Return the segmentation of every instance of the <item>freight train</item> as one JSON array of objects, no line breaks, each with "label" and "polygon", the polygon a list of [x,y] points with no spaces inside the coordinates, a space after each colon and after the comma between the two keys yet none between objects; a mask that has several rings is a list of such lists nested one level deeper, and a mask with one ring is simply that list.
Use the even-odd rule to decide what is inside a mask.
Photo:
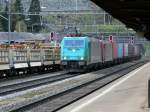
[{"label": "freight train", "polygon": [[7,76],[12,76],[22,74],[28,74],[37,73],[50,70],[53,69],[59,69],[60,63],[60,48],[54,47],[50,49],[33,49],[29,48],[23,49],[13,49],[15,48],[3,49],[1,47],[0,52],[0,77]]},{"label": "freight train", "polygon": [[86,71],[92,69],[96,69],[100,67],[121,63],[138,59],[141,57],[140,50],[140,46],[126,43],[117,43],[106,41],[101,41],[97,39],[93,38],[85,37],[64,37],[61,43],[61,65],[63,69],[67,69],[67,70],[76,72],[79,71]]},{"label": "freight train", "polygon": [[86,71],[92,69],[96,69],[100,67],[109,66],[113,64],[117,64],[138,59],[141,57],[140,51],[140,47],[141,46],[124,43],[114,43],[106,41],[100,41],[94,38],[84,37],[64,37],[61,43],[61,46],[48,47],[36,48],[25,48],[20,47],[14,48],[0,47],[0,77],[7,76],[11,76],[23,74],[30,74],[37,73],[54,70],[59,69],[64,69],[78,71]]}]

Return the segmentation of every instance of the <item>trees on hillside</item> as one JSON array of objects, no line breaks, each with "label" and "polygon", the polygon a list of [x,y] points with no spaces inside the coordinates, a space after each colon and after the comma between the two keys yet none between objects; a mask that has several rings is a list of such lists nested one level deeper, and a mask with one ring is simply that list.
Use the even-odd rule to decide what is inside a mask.
[{"label": "trees on hillside", "polygon": [[1,18],[0,21],[0,32],[4,31],[3,30],[3,27],[1,22]]},{"label": "trees on hillside", "polygon": [[[25,16],[22,14],[14,14],[16,15],[12,15],[12,22],[11,27],[12,25],[11,30],[14,31],[25,32],[26,31],[25,28],[26,30],[25,20],[24,22]],[[22,2],[21,4],[21,0],[15,0],[15,1],[12,6],[12,12],[19,13],[23,13],[24,12]],[[19,27],[15,26],[17,25],[21,27]],[[15,29],[18,28],[20,29]]]},{"label": "trees on hillside", "polygon": [[[0,17],[0,31],[3,31],[2,20],[3,18]],[[2,11],[1,5],[0,7],[0,12]],[[2,15],[2,14],[1,12],[0,15]]]},{"label": "trees on hillside", "polygon": [[[118,25],[122,24],[120,23],[109,15],[107,14],[101,14],[97,15],[94,14],[95,12],[92,14],[88,14],[89,12],[87,10],[87,14],[65,14],[66,15],[62,14],[56,15],[58,14],[51,15],[47,15],[42,17],[43,21],[45,24],[42,25],[44,26],[43,28],[41,24],[41,20],[40,11],[41,13],[40,1],[38,0],[30,0],[30,6],[28,11],[30,15],[26,15],[28,16],[23,15],[24,9],[22,4],[23,0],[8,0],[11,1],[11,12],[14,13],[20,13],[18,14],[11,14],[11,31],[24,32],[26,31],[31,32],[37,32],[35,33],[44,32],[50,32],[50,30],[55,31],[62,31],[64,28],[64,26],[77,26],[82,31],[88,32],[107,31],[122,31],[127,30],[123,27],[113,26],[111,25]],[[4,31],[7,32],[8,30],[8,20],[4,19],[0,17],[0,31]],[[5,9],[1,10],[4,12],[0,14],[7,19],[8,17],[8,5],[7,3]],[[65,6],[61,8],[66,8]],[[49,7],[46,8],[49,9]],[[55,8],[55,3],[54,6]]]},{"label": "trees on hillside", "polygon": [[21,21],[17,21],[15,28],[15,31],[18,32],[27,32],[27,26],[24,21],[25,20],[19,20]]},{"label": "trees on hillside", "polygon": [[31,25],[33,32],[39,32],[41,29],[41,19],[40,15],[37,15],[40,14],[41,9],[40,8],[40,4],[39,0],[32,0],[30,5],[29,12],[29,13],[33,14],[37,14],[36,15],[31,15],[29,16],[30,20],[29,24]]},{"label": "trees on hillside", "polygon": [[[40,14],[40,4],[39,0],[32,0],[30,5],[29,12],[32,14],[36,14],[38,15],[33,15],[29,16],[30,20],[31,21],[25,22],[25,16],[23,15],[24,9],[23,11],[23,6],[21,0],[15,0],[10,4],[11,6],[11,13],[20,13],[18,14],[12,14],[11,17],[11,22],[10,27],[11,25],[11,31],[14,32],[14,31],[21,32],[27,31],[27,25],[26,25],[27,23],[29,27],[30,26],[33,32],[39,32],[41,29],[41,23],[40,25],[41,21],[40,18],[41,18],[39,14]],[[0,31],[8,32],[8,20],[5,19],[1,17],[0,20]],[[6,2],[6,6],[5,8],[1,14],[4,17],[8,19],[8,5]]]},{"label": "trees on hillside", "polygon": [[[8,20],[5,19],[1,17],[0,20],[1,27],[1,31],[6,32],[8,32]],[[4,12],[1,13],[2,16],[6,18],[8,18],[8,13],[7,15],[8,10],[8,6],[6,4]]]}]

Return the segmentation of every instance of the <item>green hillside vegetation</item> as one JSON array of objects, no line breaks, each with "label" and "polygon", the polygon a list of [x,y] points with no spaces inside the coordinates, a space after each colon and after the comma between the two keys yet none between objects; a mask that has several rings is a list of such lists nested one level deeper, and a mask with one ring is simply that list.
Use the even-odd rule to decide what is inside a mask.
[{"label": "green hillside vegetation", "polygon": [[[1,22],[0,23],[0,32],[3,31],[3,27]],[[2,8],[0,6],[0,11],[2,11]],[[2,19],[3,18],[0,18],[0,22]],[[0,13],[1,16],[3,14],[1,13]]]},{"label": "green hillside vegetation", "polygon": [[104,32],[127,32],[128,31],[126,27],[122,25],[121,26],[117,25],[119,26],[115,25],[99,25],[98,30]]},{"label": "green hillside vegetation", "polygon": [[105,23],[104,20],[104,15],[97,15],[84,14],[82,15],[59,15],[49,16],[43,17],[44,20],[49,21],[50,21],[50,23],[53,27],[50,29],[54,30],[58,29],[59,26],[60,29],[64,27],[62,26],[69,26],[67,27],[74,26],[75,26],[80,29],[81,32],[126,32],[128,31],[126,27],[121,23],[115,19],[110,16],[108,17],[110,18],[106,17],[109,15],[105,15],[106,16],[105,19]]},{"label": "green hillside vegetation", "polygon": [[[84,11],[84,14],[59,14],[49,15],[45,14],[44,16],[36,15],[19,15],[12,15],[11,18],[11,31],[14,32],[14,31],[19,32],[29,32],[40,33],[38,32],[45,33],[54,31],[56,32],[63,31],[64,29],[64,27],[68,27],[72,26],[76,27],[80,29],[80,32],[126,32],[127,30],[124,25],[115,19],[113,18],[108,14],[104,14],[103,15],[104,11],[100,9],[99,10],[102,14],[95,14],[95,11],[93,11],[93,14],[88,14],[89,12]],[[31,0],[31,3],[30,3],[28,12],[34,14],[40,14],[41,10],[40,1],[42,0]],[[24,6],[21,1],[22,0],[13,0],[12,4],[11,5],[11,11],[14,12],[19,13],[23,13],[24,11]],[[8,21],[4,20],[5,19],[0,18],[0,31],[8,32]],[[3,9],[4,12],[0,14],[3,16],[7,18],[8,18],[8,14],[5,12],[8,12],[8,6],[6,5],[5,9]],[[84,3],[80,2],[79,1],[79,6],[83,6],[82,4]],[[64,1],[62,4],[64,4],[65,7],[67,3],[67,2]],[[71,3],[70,4],[75,1],[73,0],[69,2]],[[89,6],[92,7],[93,7],[93,5]],[[28,17],[28,21],[26,20]],[[85,3],[86,0],[84,0]],[[66,7],[63,8],[66,9]],[[78,7],[81,8],[83,7]],[[98,10],[97,8],[94,9],[96,9]]]},{"label": "green hillside vegetation", "polygon": [[[5,32],[9,31],[8,30],[8,21],[5,19],[1,17],[0,18],[0,24],[1,28],[0,26],[1,30],[0,31]],[[6,18],[8,18],[8,14],[7,14],[3,12],[1,12],[0,15]],[[7,4],[4,10],[6,13],[8,10],[8,9]],[[0,10],[3,11],[3,9]]]},{"label": "green hillside vegetation", "polygon": [[27,26],[23,20],[19,20],[21,21],[17,21],[15,28],[15,31],[18,32],[27,32]]},{"label": "green hillside vegetation", "polygon": [[[21,32],[25,32],[26,30],[24,29],[27,29],[25,23],[25,19],[24,21],[25,17],[24,15],[13,15],[12,18],[12,26],[11,30],[14,31]],[[20,0],[16,0],[12,5],[12,12],[18,12],[23,13],[24,12],[23,7],[23,6]]]}]

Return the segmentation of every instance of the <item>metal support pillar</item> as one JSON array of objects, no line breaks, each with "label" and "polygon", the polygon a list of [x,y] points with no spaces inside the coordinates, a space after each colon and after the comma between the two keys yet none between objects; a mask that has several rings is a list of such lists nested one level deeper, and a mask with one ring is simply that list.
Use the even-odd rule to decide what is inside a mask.
[{"label": "metal support pillar", "polygon": [[148,108],[150,108],[150,78],[148,81]]}]

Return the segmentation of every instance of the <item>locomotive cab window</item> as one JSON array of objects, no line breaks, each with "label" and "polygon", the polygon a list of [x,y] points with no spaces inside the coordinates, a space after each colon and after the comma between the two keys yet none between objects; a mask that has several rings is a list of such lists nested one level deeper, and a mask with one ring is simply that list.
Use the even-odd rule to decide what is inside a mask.
[{"label": "locomotive cab window", "polygon": [[64,47],[69,48],[80,48],[84,47],[84,40],[65,40],[64,43]]}]

